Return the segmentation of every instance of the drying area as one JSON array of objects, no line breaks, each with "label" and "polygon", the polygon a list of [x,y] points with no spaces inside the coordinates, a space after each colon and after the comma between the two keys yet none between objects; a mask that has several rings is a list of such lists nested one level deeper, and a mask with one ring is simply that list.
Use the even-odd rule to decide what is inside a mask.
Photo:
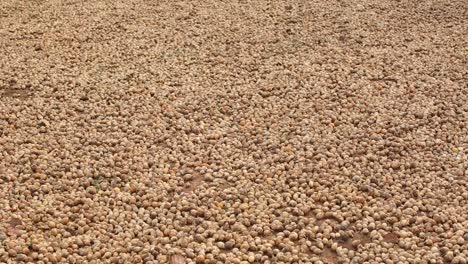
[{"label": "drying area", "polygon": [[1,0],[0,5],[0,263],[420,263],[468,263],[467,103],[468,99],[468,2],[464,0],[406,0],[256,1],[70,0],[27,1]]}]

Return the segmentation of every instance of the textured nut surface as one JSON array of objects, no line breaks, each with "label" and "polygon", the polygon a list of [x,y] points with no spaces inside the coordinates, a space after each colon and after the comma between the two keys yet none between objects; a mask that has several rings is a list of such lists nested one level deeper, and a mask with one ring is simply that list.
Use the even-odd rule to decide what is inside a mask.
[{"label": "textured nut surface", "polygon": [[468,162],[468,59],[468,2],[464,0],[419,1],[362,0],[336,1],[225,1],[203,0],[188,1],[108,0],[78,1],[67,0],[29,1],[1,0],[0,5],[0,263],[385,263],[466,263],[468,259]]}]

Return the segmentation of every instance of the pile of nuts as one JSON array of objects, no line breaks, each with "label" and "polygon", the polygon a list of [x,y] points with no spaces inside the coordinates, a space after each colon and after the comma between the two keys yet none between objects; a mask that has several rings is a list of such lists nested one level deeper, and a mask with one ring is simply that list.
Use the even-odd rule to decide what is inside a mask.
[{"label": "pile of nuts", "polygon": [[140,0],[118,1],[25,1],[3,0],[0,4],[0,263],[451,263],[468,263],[468,54],[466,1],[288,1],[152,1]]}]

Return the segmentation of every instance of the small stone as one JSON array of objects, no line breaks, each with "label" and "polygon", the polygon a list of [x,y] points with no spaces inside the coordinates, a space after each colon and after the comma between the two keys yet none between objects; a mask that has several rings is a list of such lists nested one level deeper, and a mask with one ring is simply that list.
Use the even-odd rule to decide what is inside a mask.
[{"label": "small stone", "polygon": [[86,189],[89,194],[96,194],[97,192],[96,188],[93,186],[88,186],[90,187],[86,187],[88,188]]},{"label": "small stone", "polygon": [[365,192],[370,192],[372,189],[372,187],[368,185],[362,185],[358,188],[362,191]]},{"label": "small stone", "polygon": [[170,264],[185,264],[186,262],[184,257],[180,255],[175,255],[171,256],[170,260]]},{"label": "small stone", "polygon": [[225,249],[228,250],[232,249],[234,247],[235,243],[233,240],[230,240],[226,242],[224,246]]},{"label": "small stone", "polygon": [[0,242],[6,240],[7,238],[6,234],[0,231]]},{"label": "small stone", "polygon": [[212,182],[214,179],[212,175],[211,174],[207,174],[204,176],[204,180],[210,182]]},{"label": "small stone", "polygon": [[204,263],[205,261],[205,256],[203,255],[198,255],[196,258],[196,263]]},{"label": "small stone", "polygon": [[221,249],[225,249],[225,244],[224,243],[220,241],[221,242],[217,242],[216,245],[217,247]]},{"label": "small stone", "polygon": [[272,229],[276,231],[281,231],[283,228],[283,223],[282,225],[281,221],[277,220],[274,220],[272,224]]}]

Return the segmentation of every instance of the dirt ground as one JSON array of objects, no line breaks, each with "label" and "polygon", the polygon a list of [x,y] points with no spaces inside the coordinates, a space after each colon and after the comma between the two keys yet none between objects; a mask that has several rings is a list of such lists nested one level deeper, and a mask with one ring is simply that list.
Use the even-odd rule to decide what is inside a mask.
[{"label": "dirt ground", "polygon": [[428,263],[468,263],[468,1],[464,0],[368,0],[258,1],[69,0],[1,0],[0,5],[0,263]]}]

